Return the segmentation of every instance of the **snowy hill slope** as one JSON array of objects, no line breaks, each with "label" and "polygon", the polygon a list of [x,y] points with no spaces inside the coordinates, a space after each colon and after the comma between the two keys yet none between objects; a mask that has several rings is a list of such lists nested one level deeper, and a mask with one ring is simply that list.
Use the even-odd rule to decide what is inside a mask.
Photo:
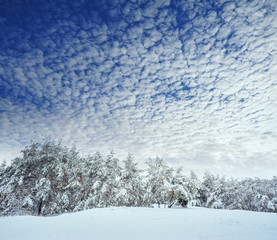
[{"label": "snowy hill slope", "polygon": [[95,209],[52,217],[36,217],[30,216],[0,217],[0,240],[50,240],[92,240],[134,240],[139,239],[148,240],[167,240],[172,239],[176,240],[183,239],[194,240],[198,239],[213,240],[228,240],[232,239],[239,240],[277,240],[277,213],[263,213],[234,210],[220,210],[190,207],[186,209],[150,208],[115,208]]}]

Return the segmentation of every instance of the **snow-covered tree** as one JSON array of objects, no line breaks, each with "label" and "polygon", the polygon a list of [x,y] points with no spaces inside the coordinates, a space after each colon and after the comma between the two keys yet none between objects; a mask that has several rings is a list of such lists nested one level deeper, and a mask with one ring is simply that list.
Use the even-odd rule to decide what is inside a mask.
[{"label": "snow-covered tree", "polygon": [[118,205],[123,206],[141,206],[144,204],[143,199],[145,189],[144,188],[143,180],[141,175],[142,171],[138,169],[138,164],[133,161],[133,157],[130,153],[127,157],[127,159],[123,161],[124,165],[121,173],[120,180],[120,190],[117,195],[116,197],[117,199]]},{"label": "snow-covered tree", "polygon": [[166,196],[167,196],[166,200],[168,207],[172,207],[174,205],[180,205],[184,207],[186,207],[189,201],[193,199],[194,193],[194,188],[191,184],[191,182],[182,172],[182,168],[178,168],[177,170],[172,172],[172,177],[170,182],[170,186],[169,184],[166,189],[167,191]]},{"label": "snow-covered tree", "polygon": [[104,160],[99,152],[86,158],[81,158],[75,148],[68,148],[52,141],[47,140],[41,143],[33,142],[22,151],[22,156],[14,159],[10,165],[0,165],[0,215],[30,214],[35,215],[48,215],[59,213],[77,211],[97,207],[120,206],[151,206],[155,204],[163,204],[168,207],[175,205],[185,206],[193,199],[194,204],[206,207],[232,209],[239,209],[256,211],[277,212],[277,178],[270,179],[246,178],[241,180],[216,176],[206,171],[202,183],[193,171],[189,177],[185,176],[180,169],[175,170],[169,167],[161,158],[147,161],[148,168],[144,172],[139,169],[132,156],[128,155],[127,159],[123,161],[121,168],[119,159],[115,158],[112,152]]},{"label": "snow-covered tree", "polygon": [[100,181],[100,187],[99,191],[100,197],[98,206],[102,207],[115,206],[117,205],[117,194],[119,193],[120,189],[120,184],[121,168],[119,165],[119,161],[118,159],[114,157],[114,153],[112,152],[106,157],[108,158],[104,161],[102,171],[102,175]]},{"label": "snow-covered tree", "polygon": [[168,191],[170,191],[172,178],[173,169],[168,167],[162,159],[158,157],[157,156],[155,160],[149,159],[146,163],[148,166],[146,178],[146,189],[145,200],[148,205],[157,204],[160,206],[160,204],[165,204],[167,196]]},{"label": "snow-covered tree", "polygon": [[218,176],[215,176],[212,174],[208,172],[205,172],[203,179],[201,191],[200,189],[200,200],[203,206],[207,207],[216,208],[222,208],[222,203],[220,198],[219,195],[221,192],[223,186],[222,182],[224,181]]},{"label": "snow-covered tree", "polygon": [[[44,215],[63,212],[66,210],[56,206],[58,201],[57,196],[63,195],[64,190],[69,187],[70,189],[70,171],[72,156],[76,156],[75,150],[70,150],[65,147],[50,141],[46,141],[42,143],[33,143],[25,148],[22,152],[24,156],[14,159],[11,165],[7,170],[5,175],[5,179],[1,184],[1,190],[3,190],[5,196],[1,204],[8,214],[10,214],[12,210],[8,209],[17,209],[17,214],[22,214]],[[63,169],[63,176],[61,177],[61,169]],[[67,210],[72,212],[72,207]],[[64,179],[66,175],[68,179]],[[64,181],[60,181],[62,177]],[[19,204],[16,207],[15,204]],[[72,194],[72,189],[70,190]]]},{"label": "snow-covered tree", "polygon": [[101,206],[100,205],[101,195],[100,191],[102,186],[102,180],[104,175],[103,173],[103,169],[104,161],[100,153],[96,152],[93,157],[89,156],[85,161],[85,163],[83,167],[83,170],[85,178],[85,187],[86,197],[85,202],[84,209],[88,209]]},{"label": "snow-covered tree", "polygon": [[0,166],[0,180],[1,182],[1,178],[6,169],[7,165],[7,163],[5,159],[4,159]]}]

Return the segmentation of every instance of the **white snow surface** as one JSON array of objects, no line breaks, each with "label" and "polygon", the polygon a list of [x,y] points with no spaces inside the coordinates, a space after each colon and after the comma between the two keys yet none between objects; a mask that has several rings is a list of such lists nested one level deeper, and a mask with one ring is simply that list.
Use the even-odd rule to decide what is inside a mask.
[{"label": "white snow surface", "polygon": [[180,239],[196,240],[200,239],[211,240],[277,240],[277,213],[265,213],[235,210],[223,210],[200,208],[196,207],[171,209],[165,208],[141,208],[111,207],[109,208],[95,209],[74,213],[50,217],[19,216],[11,217],[0,217],[0,240],[85,240],[89,239],[98,240],[134,240],[138,239],[142,240],[168,240],[172,239],[176,240]]}]

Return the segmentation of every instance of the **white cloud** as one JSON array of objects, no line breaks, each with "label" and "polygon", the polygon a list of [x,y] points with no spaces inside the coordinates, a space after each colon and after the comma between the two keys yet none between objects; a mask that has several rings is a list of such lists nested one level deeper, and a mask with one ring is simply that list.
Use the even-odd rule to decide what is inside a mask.
[{"label": "white cloud", "polygon": [[[40,139],[49,135],[56,139],[63,139],[64,144],[75,145],[85,154],[98,150],[105,154],[112,148],[121,158],[131,151],[141,163],[149,157],[161,156],[175,165],[182,165],[190,169],[213,170],[221,173],[227,169],[231,175],[241,171],[241,175],[257,175],[259,167],[267,177],[275,170],[277,150],[273,143],[277,140],[276,92],[275,77],[277,73],[275,56],[276,52],[276,26],[273,20],[275,4],[256,1],[248,2],[220,1],[218,9],[198,3],[190,6],[190,2],[153,1],[154,6],[141,3],[129,2],[115,6],[104,5],[102,9],[109,9],[107,17],[103,16],[95,10],[89,15],[67,16],[56,24],[42,25],[45,30],[42,41],[26,40],[21,45],[28,53],[20,54],[12,44],[7,42],[0,59],[0,71],[6,94],[0,101],[1,135],[0,150],[1,156],[8,156],[8,152],[16,154],[14,149],[22,148],[30,139]],[[33,16],[39,20],[44,16]]]}]

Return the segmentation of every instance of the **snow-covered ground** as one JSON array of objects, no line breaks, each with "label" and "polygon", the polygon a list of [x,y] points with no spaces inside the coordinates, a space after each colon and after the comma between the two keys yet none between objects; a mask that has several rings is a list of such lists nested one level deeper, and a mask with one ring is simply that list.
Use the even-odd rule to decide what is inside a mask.
[{"label": "snow-covered ground", "polygon": [[193,240],[197,239],[210,240],[226,240],[230,239],[235,240],[277,240],[277,213],[262,213],[246,211],[232,210],[220,210],[192,207],[185,209],[180,208],[176,209],[160,208],[124,208],[117,208],[95,209],[80,212],[51,217],[36,217],[30,216],[0,217],[0,240],[88,240],[134,240],[138,239],[142,240],[167,240],[171,239],[178,240]]}]

